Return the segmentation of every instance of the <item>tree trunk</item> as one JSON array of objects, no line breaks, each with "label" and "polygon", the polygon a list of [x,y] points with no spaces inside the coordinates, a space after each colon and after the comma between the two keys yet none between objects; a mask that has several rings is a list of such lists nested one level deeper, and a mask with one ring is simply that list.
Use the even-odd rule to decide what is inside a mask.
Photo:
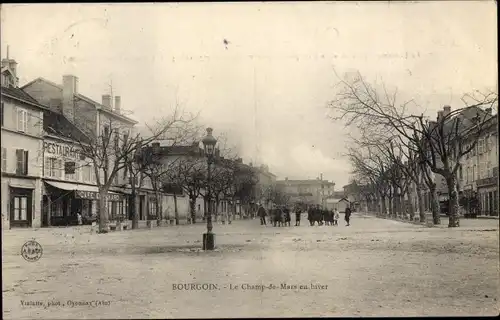
[{"label": "tree trunk", "polygon": [[421,223],[425,222],[425,216],[424,201],[422,191],[422,187],[420,183],[418,184],[417,185],[417,196],[419,211],[419,215],[420,221]]},{"label": "tree trunk", "polygon": [[137,194],[136,196],[136,191],[135,187],[132,187],[130,198],[129,207],[129,211],[131,212],[132,220],[132,229],[138,229],[139,227],[139,213],[137,209],[136,211],[136,200]]},{"label": "tree trunk", "polygon": [[447,180],[449,199],[449,203],[448,207],[449,213],[449,223],[448,227],[459,227],[459,203],[457,187],[456,178],[453,174],[445,180]]},{"label": "tree trunk", "polygon": [[203,197],[204,201],[204,206],[203,217],[203,221],[205,221],[207,217],[208,207],[208,202],[207,197]]},{"label": "tree trunk", "polygon": [[401,211],[400,196],[399,191],[398,191],[394,193],[393,202],[393,213],[395,218],[400,218],[401,216]]},{"label": "tree trunk", "polygon": [[433,219],[433,223],[436,225],[440,225],[441,224],[440,215],[440,210],[439,197],[438,199],[436,184],[432,183],[429,189],[430,189],[431,207]]},{"label": "tree trunk", "polygon": [[414,219],[414,212],[413,197],[412,193],[409,189],[407,193],[408,195],[408,209],[410,220],[413,221]]},{"label": "tree trunk", "polygon": [[381,196],[381,214],[383,218],[384,216],[385,218],[387,209],[386,206],[386,196]]},{"label": "tree trunk", "polygon": [[393,218],[393,197],[391,196],[388,197],[388,201],[389,217],[392,218]]},{"label": "tree trunk", "polygon": [[400,195],[400,199],[399,199],[401,214],[403,219],[406,219],[407,217],[407,205],[405,199],[406,192],[404,191],[402,191]]},{"label": "tree trunk", "polygon": [[196,202],[196,197],[192,196],[190,196],[189,204],[190,206],[190,215],[191,219],[190,219],[192,224],[194,224],[196,221],[196,214],[195,210]]},{"label": "tree trunk", "polygon": [[99,191],[99,233],[107,233],[108,231],[108,220],[107,199],[107,189],[102,187],[101,187]]},{"label": "tree trunk", "polygon": [[157,226],[161,226],[163,222],[161,208],[161,198],[158,191],[155,191],[155,204],[157,219]]},{"label": "tree trunk", "polygon": [[173,194],[174,200],[174,207],[175,223],[177,225],[179,225],[179,216],[178,212],[177,197],[176,193],[174,191],[174,196]]}]

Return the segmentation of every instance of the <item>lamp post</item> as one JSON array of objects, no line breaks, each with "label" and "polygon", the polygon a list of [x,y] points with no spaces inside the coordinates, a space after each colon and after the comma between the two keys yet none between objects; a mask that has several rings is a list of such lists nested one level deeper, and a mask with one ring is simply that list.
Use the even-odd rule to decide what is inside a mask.
[{"label": "lamp post", "polygon": [[212,221],[212,214],[211,191],[211,165],[214,160],[214,156],[215,146],[217,141],[212,135],[213,128],[206,128],[207,134],[202,141],[204,146],[205,153],[207,157],[207,175],[208,201],[209,201],[208,205],[207,228],[207,232],[203,234],[203,250],[214,250],[215,244],[215,234],[211,232],[213,228]]}]

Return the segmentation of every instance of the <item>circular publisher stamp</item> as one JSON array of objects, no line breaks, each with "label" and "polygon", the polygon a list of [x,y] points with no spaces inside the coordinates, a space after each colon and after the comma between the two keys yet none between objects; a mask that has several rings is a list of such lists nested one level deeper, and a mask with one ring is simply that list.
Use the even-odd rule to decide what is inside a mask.
[{"label": "circular publisher stamp", "polygon": [[42,256],[43,252],[42,246],[36,241],[32,240],[30,240],[25,243],[22,247],[21,252],[22,257],[27,261],[32,262],[38,261]]}]

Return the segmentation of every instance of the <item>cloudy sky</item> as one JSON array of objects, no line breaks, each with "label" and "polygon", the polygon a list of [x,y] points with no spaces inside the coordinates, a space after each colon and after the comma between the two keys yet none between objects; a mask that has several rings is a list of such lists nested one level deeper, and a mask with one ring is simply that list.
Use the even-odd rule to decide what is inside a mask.
[{"label": "cloudy sky", "polygon": [[[459,108],[461,94],[471,91],[497,87],[497,10],[493,1],[464,2],[441,1],[425,3],[348,2],[344,3],[243,3],[127,4],[119,5],[89,4],[1,5],[1,55],[6,57],[6,45],[10,47],[10,57],[17,60],[21,85],[40,76],[61,84],[63,74],[73,74],[79,77],[79,92],[96,100],[108,92],[112,81],[114,94],[122,96],[122,108],[132,111],[131,117],[144,123],[161,113],[167,113],[177,100],[184,108],[194,112],[201,111],[200,121],[214,128],[214,132],[227,132],[232,142],[237,144],[245,162],[266,163],[279,178],[315,178],[321,173],[340,187],[348,182],[350,168],[343,156],[347,130],[342,125],[326,119],[326,103],[335,96],[334,86],[337,81],[333,70],[340,74],[357,69],[370,81],[381,80],[390,87],[397,88],[403,98],[415,98],[430,115],[447,103]],[[229,42],[226,49],[224,38]]]}]

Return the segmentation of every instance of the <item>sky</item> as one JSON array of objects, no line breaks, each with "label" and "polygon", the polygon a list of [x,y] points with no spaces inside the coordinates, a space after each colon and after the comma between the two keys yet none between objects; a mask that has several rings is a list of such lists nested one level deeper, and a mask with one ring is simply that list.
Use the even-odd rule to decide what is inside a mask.
[{"label": "sky", "polygon": [[265,164],[281,179],[314,179],[322,173],[324,179],[335,182],[337,191],[349,181],[351,167],[344,155],[349,129],[327,118],[327,103],[335,97],[336,74],[358,71],[369,81],[382,81],[391,89],[397,89],[400,99],[416,99],[424,112],[432,116],[444,105],[451,105],[453,109],[462,106],[460,98],[465,92],[497,88],[497,10],[494,1],[438,1],[425,3],[349,2],[244,3],[82,4],[3,4],[1,10],[1,57],[5,58],[8,44],[10,57],[18,61],[18,76],[22,85],[40,76],[61,84],[63,74],[73,74],[79,78],[79,92],[98,101],[113,88],[113,94],[122,96],[122,108],[142,124],[170,111],[176,103],[186,110],[200,113],[200,123],[214,128],[214,134],[225,132],[246,163]]}]

